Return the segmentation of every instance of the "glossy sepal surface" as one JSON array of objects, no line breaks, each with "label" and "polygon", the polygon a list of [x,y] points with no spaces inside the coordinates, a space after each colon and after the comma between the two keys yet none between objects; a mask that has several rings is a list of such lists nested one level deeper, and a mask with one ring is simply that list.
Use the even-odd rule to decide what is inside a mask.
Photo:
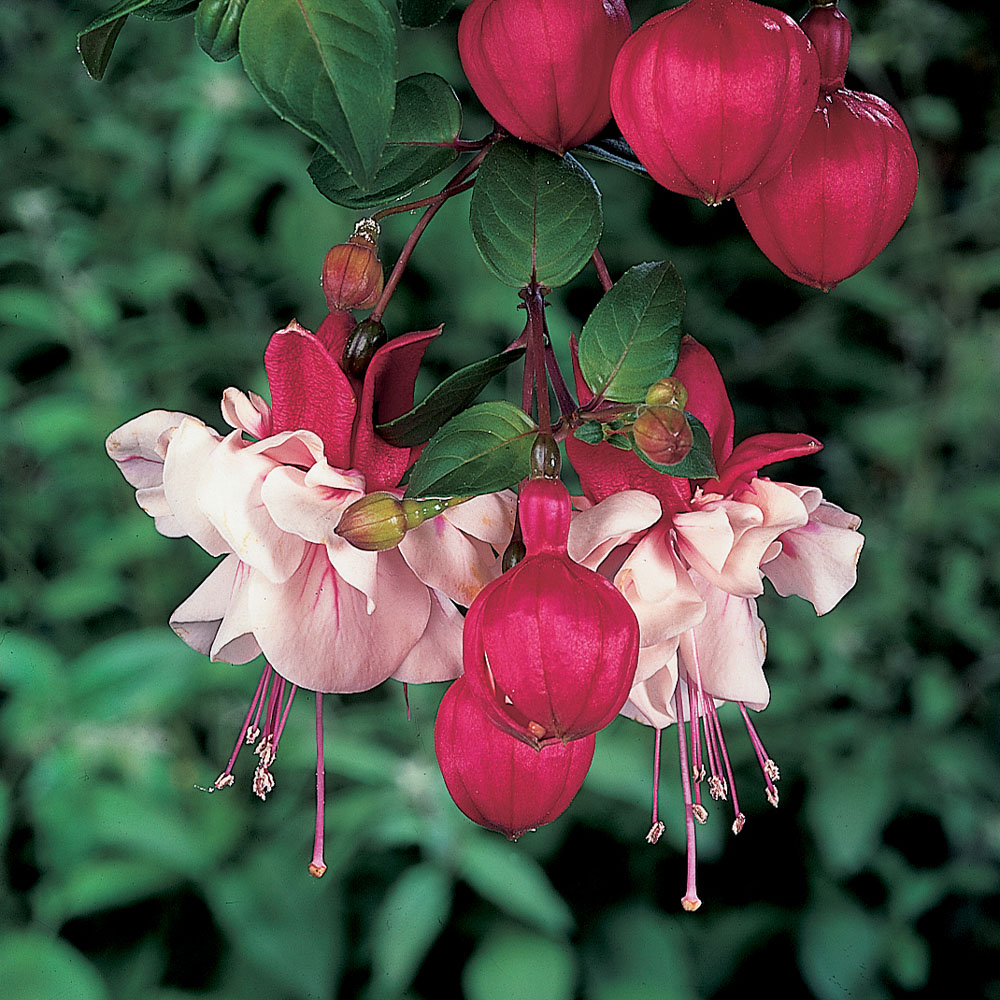
[{"label": "glossy sepal surface", "polygon": [[561,153],[594,137],[611,120],[608,86],[615,57],[632,28],[624,0],[473,0],[463,15],[459,29],[458,44],[463,68],[478,98],[495,120],[515,137]]},{"label": "glossy sepal surface", "polygon": [[637,666],[639,634],[637,621],[627,602],[608,580],[571,560],[565,550],[570,520],[570,496],[560,481],[539,479],[528,482],[520,493],[519,516],[526,555],[518,564],[483,589],[470,608],[464,625],[464,673],[482,708],[495,724],[535,747],[579,739],[607,726],[625,701]]},{"label": "glossy sepal surface", "polygon": [[595,742],[594,735],[565,745],[557,744],[537,750],[496,727],[484,713],[464,678],[458,678],[442,698],[435,726],[435,750],[440,769],[451,797],[465,815],[483,827],[500,832],[512,840],[554,819],[566,809],[581,786],[592,761]]},{"label": "glossy sepal surface", "polygon": [[885,247],[903,223],[914,201],[918,174],[917,161],[908,132],[898,113],[886,102],[871,94],[840,90],[821,98],[797,150],[774,178],[756,190],[736,199],[738,209],[753,239],[770,260],[789,277],[827,291],[869,264]]},{"label": "glossy sepal surface", "polygon": [[818,97],[819,69],[816,53],[804,32],[783,12],[745,0],[693,0],[651,18],[630,37],[618,54],[611,82],[611,102],[615,120],[643,165],[657,182],[673,191],[714,204],[752,189],[772,176],[795,148]]}]

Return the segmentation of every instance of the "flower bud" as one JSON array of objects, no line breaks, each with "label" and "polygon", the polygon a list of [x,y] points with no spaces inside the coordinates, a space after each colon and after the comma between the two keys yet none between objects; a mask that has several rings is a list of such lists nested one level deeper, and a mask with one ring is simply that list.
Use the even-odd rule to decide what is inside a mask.
[{"label": "flower bud", "polygon": [[539,433],[535,439],[530,454],[531,478],[559,479],[561,464],[561,457],[559,448],[551,434]]},{"label": "flower bud", "polygon": [[502,833],[512,840],[554,819],[565,810],[581,786],[592,761],[595,739],[594,735],[565,745],[557,744],[536,750],[494,726],[483,712],[464,678],[460,678],[451,685],[442,698],[435,725],[435,753],[449,793],[462,812],[479,825]]},{"label": "flower bud", "polygon": [[475,93],[492,117],[514,136],[561,153],[594,137],[611,120],[608,87],[615,56],[630,32],[631,24],[624,0],[473,0],[461,18],[458,43],[463,68]]},{"label": "flower bud", "polygon": [[237,55],[239,26],[247,0],[201,0],[195,14],[195,34],[198,44],[212,59],[218,62],[226,61]]},{"label": "flower bud", "polygon": [[636,447],[652,461],[664,465],[673,465],[683,460],[690,451],[693,443],[692,432],[683,411],[672,406],[657,405],[650,407],[638,415],[632,429],[633,437]]},{"label": "flower bud", "polygon": [[367,319],[357,325],[345,342],[341,360],[341,367],[348,375],[362,380],[375,353],[388,342],[387,330],[379,320]]},{"label": "flower bud", "polygon": [[[827,291],[867,265],[884,249],[906,219],[917,191],[918,165],[910,137],[897,111],[875,95],[840,88],[821,96],[798,147],[774,177],[759,188],[736,198],[737,207],[752,237],[768,258],[789,277]],[[839,70],[830,61],[846,56],[850,38],[845,18],[830,7],[810,11],[803,24],[816,34],[827,71],[831,76]]]},{"label": "flower bud", "polygon": [[664,406],[673,407],[679,410],[683,410],[687,402],[688,394],[684,385],[677,379],[673,377],[667,377],[657,381],[648,390],[645,399],[645,403],[650,406]]},{"label": "flower bud", "polygon": [[322,274],[322,287],[331,310],[365,309],[374,306],[381,294],[384,284],[384,273],[377,255],[377,242],[378,226],[373,220],[365,219],[357,224],[354,235],[345,243],[336,245],[329,250],[324,260]]},{"label": "flower bud", "polygon": [[689,0],[685,4],[652,17],[627,40],[617,57],[611,82],[611,103],[616,121],[637,156],[655,180],[668,189],[715,204],[755,187],[774,174],[796,147],[816,102],[819,88],[819,65],[811,44],[795,21],[780,11],[745,0]]},{"label": "flower bud", "polygon": [[820,65],[820,91],[825,94],[835,91],[843,87],[849,57],[851,30],[848,19],[836,8],[836,2],[822,4],[815,4],[800,22],[802,29],[814,44]]},{"label": "flower bud", "polygon": [[465,676],[482,709],[494,724],[536,748],[579,739],[607,726],[624,703],[637,667],[639,634],[636,618],[624,597],[608,580],[571,560],[566,551],[571,512],[569,493],[559,480],[530,479],[521,490],[518,515],[527,556],[480,592],[466,615],[463,640]]},{"label": "flower bud", "polygon": [[364,496],[346,508],[334,531],[357,548],[367,551],[379,551],[392,548],[398,545],[407,530],[407,520],[402,501],[389,493],[377,492]]}]

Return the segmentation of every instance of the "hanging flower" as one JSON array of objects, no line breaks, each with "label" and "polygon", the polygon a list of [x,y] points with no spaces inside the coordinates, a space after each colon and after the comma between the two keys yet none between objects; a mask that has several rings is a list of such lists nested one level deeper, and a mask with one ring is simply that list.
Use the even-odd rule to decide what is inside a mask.
[{"label": "hanging flower", "polygon": [[[640,623],[641,653],[635,680],[622,714],[656,729],[655,768],[658,777],[661,730],[677,722],[688,848],[688,886],[682,904],[691,911],[701,905],[696,891],[694,823],[708,819],[700,788],[706,778],[712,799],[733,798],[735,834],[744,826],[717,707],[724,702],[737,703],[763,772],[768,800],[777,806],[779,769],[768,756],[746,710],[766,708],[770,694],[763,670],[767,636],[755,604],[767,575],[781,595],[796,594],[810,600],[819,615],[831,610],[856,582],[856,564],[863,543],[858,518],[823,500],[821,491],[758,477],[762,466],[818,451],[821,443],[803,434],[766,434],[753,437],[732,448],[732,408],[711,354],[690,338],[685,338],[675,376],[689,389],[688,408],[708,428],[719,478],[695,483],[653,473],[633,455],[606,446],[567,441],[567,448],[588,497],[598,499],[614,482],[654,488],[664,510],[662,518],[638,539],[605,516],[600,505],[580,513],[571,526],[568,550],[575,559],[610,576],[632,606]],[[653,825],[647,838],[654,844],[664,829],[657,812],[657,790],[654,784]]]},{"label": "hanging flower", "polygon": [[[272,402],[228,388],[221,410],[232,431],[224,437],[196,418],[159,409],[135,418],[108,436],[107,449],[163,535],[188,536],[222,562],[169,619],[171,626],[186,643],[216,660],[242,664],[263,653],[267,662],[239,740],[258,743],[254,790],[263,798],[274,784],[269,770],[297,686],[320,694],[364,691],[390,678],[415,683],[448,679],[460,674],[462,617],[451,600],[467,604],[500,571],[496,552],[509,540],[513,522],[513,498],[485,495],[416,528],[398,549],[372,553],[357,549],[334,532],[344,510],[369,491],[394,488],[411,460],[411,449],[390,446],[374,432],[373,411],[388,421],[412,406],[413,385],[426,345],[440,330],[402,335],[376,352],[362,380],[349,378],[337,362],[353,324],[350,314],[334,312],[314,335],[294,322],[273,336],[264,355]],[[214,786],[230,785],[237,752]],[[321,765],[321,719],[317,719],[317,741]]]}]

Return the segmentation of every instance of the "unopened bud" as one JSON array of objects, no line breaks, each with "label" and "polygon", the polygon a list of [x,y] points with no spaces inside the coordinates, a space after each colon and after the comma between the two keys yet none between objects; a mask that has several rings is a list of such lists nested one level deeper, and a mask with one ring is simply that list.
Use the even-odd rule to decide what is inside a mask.
[{"label": "unopened bud", "polygon": [[466,501],[469,497],[422,499],[400,499],[387,492],[376,492],[365,496],[349,506],[344,512],[334,532],[358,548],[367,551],[380,551],[396,547],[407,532],[448,509]]},{"label": "unopened bud", "polygon": [[510,542],[503,554],[501,564],[502,572],[506,572],[511,569],[526,557],[526,548],[523,542],[519,536],[515,536]]},{"label": "unopened bud", "polygon": [[329,250],[324,260],[322,275],[322,285],[330,310],[361,309],[373,307],[382,293],[384,282],[384,273],[377,255],[377,224],[366,218],[357,224],[354,235],[345,243],[336,245]]},{"label": "unopened bud", "polygon": [[388,340],[387,330],[379,320],[367,319],[358,324],[346,340],[341,359],[341,367],[348,375],[362,380],[374,355]]},{"label": "unopened bud", "polygon": [[195,15],[195,36],[200,47],[215,61],[222,62],[237,56],[239,27],[243,12],[248,0],[201,0]]},{"label": "unopened bud", "polygon": [[652,461],[664,465],[674,465],[683,460],[691,450],[693,440],[692,431],[682,411],[673,406],[651,406],[640,414],[633,425],[632,432],[636,447]]},{"label": "unopened bud", "polygon": [[666,377],[653,384],[647,392],[645,399],[646,404],[650,406],[661,405],[683,410],[688,398],[687,390],[679,380],[673,377]]},{"label": "unopened bud", "polygon": [[561,458],[559,448],[551,434],[539,433],[533,443],[530,455],[531,478],[559,479],[561,464]]}]

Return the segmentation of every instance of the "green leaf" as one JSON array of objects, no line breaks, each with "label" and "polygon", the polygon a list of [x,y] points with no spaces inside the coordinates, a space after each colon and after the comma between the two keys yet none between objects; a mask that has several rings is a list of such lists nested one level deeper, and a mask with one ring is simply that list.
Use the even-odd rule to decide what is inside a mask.
[{"label": "green leaf", "polygon": [[495,933],[482,941],[463,970],[462,981],[464,997],[468,1000],[509,1000],[522,997],[543,997],[547,1000],[571,1000],[574,994],[576,971],[573,953],[568,944],[521,930],[509,930]]},{"label": "green leaf", "polygon": [[566,903],[556,891],[537,862],[505,840],[492,836],[476,835],[465,844],[458,858],[458,870],[467,883],[481,896],[505,910],[511,915],[527,921],[546,933],[568,932],[573,926],[573,917]]},{"label": "green leaf", "polygon": [[604,434],[602,426],[598,421],[587,421],[575,430],[574,437],[588,444],[601,444],[604,440]]},{"label": "green leaf", "polygon": [[693,443],[690,451],[684,459],[672,465],[664,465],[651,460],[632,443],[632,449],[647,465],[656,470],[679,478],[700,479],[718,477],[709,435],[707,430],[698,418],[685,411],[684,415],[692,431]]},{"label": "green leaf", "polygon": [[528,475],[530,450],[537,430],[535,423],[519,408],[506,401],[479,403],[448,421],[431,439],[412,469],[406,495],[412,497],[439,496],[471,496],[500,491],[513,485]]},{"label": "green leaf", "polygon": [[78,36],[78,49],[88,74],[95,80],[101,80],[106,70],[116,40],[130,13],[135,13],[149,20],[168,20],[182,17],[193,12],[198,5],[198,0],[120,0],[88,25]]},{"label": "green leaf", "polygon": [[514,287],[526,286],[533,277],[542,285],[553,287],[567,283],[586,265],[598,244],[603,226],[600,193],[590,175],[570,156],[560,157],[549,151],[506,139],[492,147],[479,169],[470,210],[471,229],[481,256],[499,280]]},{"label": "green leaf", "polygon": [[452,886],[450,878],[442,869],[431,863],[425,862],[408,868],[388,891],[373,921],[373,956],[372,995],[396,997],[408,986],[430,947],[444,929],[451,907]]},{"label": "green leaf", "polygon": [[627,142],[623,139],[617,138],[606,138],[593,142],[585,143],[574,150],[575,154],[609,163],[642,175],[648,175],[648,172],[638,159]]},{"label": "green leaf", "polygon": [[85,956],[60,938],[31,931],[21,931],[8,928],[0,945],[0,980],[3,984],[5,995],[16,998],[59,998],[63,1000],[105,1000],[108,994],[99,974]]},{"label": "green leaf", "polygon": [[371,184],[390,127],[395,93],[396,40],[394,24],[380,0],[249,0],[240,26],[239,51],[248,77],[274,111],[329,150],[359,184]]},{"label": "green leaf", "polygon": [[879,997],[883,992],[873,990],[877,982],[884,940],[878,920],[868,911],[843,898],[827,900],[807,912],[799,931],[799,965],[805,980],[818,1000],[839,1000],[850,996]]},{"label": "green leaf", "polygon": [[413,28],[419,28],[428,27],[438,23],[453,6],[454,0],[398,0],[400,17],[404,25]]},{"label": "green leaf", "polygon": [[684,288],[674,267],[668,261],[634,265],[603,297],[585,323],[579,339],[579,363],[586,382],[596,394],[613,401],[634,402],[643,400],[648,387],[661,378],[671,375],[677,364],[682,334],[680,327],[685,298]]},{"label": "green leaf", "polygon": [[425,73],[403,79],[396,85],[395,106],[387,143],[382,153],[372,183],[366,188],[359,187],[334,156],[319,146],[309,165],[308,172],[318,190],[331,202],[351,208],[366,209],[401,198],[454,162],[459,154],[453,148],[437,145],[411,145],[415,143],[449,143],[457,139],[462,127],[461,105],[449,84],[436,74]]},{"label": "green leaf", "polygon": [[524,355],[524,348],[505,351],[467,366],[451,374],[410,411],[391,421],[376,426],[377,432],[389,443],[399,447],[411,447],[429,440],[447,421],[467,407],[493,378]]}]

